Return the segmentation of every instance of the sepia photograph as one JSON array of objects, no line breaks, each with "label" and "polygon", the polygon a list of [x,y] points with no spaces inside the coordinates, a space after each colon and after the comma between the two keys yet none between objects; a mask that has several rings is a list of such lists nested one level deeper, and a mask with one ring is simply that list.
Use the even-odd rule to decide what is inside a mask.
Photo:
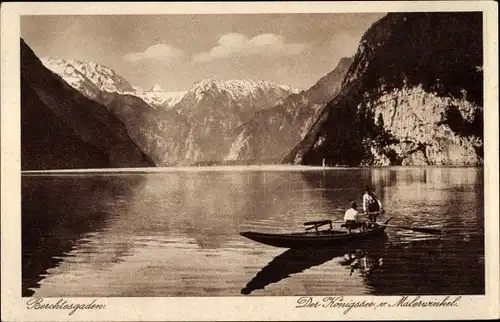
[{"label": "sepia photograph", "polygon": [[[60,309],[70,318],[82,318],[85,311],[107,311],[105,298],[200,300],[251,302],[290,299],[289,309],[301,310],[301,319],[311,319],[306,310],[319,307],[363,312],[373,306],[402,308],[467,307],[459,304],[472,298],[488,299],[489,282],[498,294],[498,281],[487,278],[498,265],[497,251],[488,253],[487,234],[498,239],[498,227],[488,225],[490,215],[498,226],[498,208],[488,206],[485,198],[499,186],[487,157],[487,141],[498,145],[498,122],[495,137],[485,131],[490,108],[498,114],[498,100],[488,104],[486,68],[492,66],[487,54],[489,40],[485,9],[445,10],[352,10],[288,10],[264,12],[125,12],[71,11],[58,14],[20,13],[16,47],[18,91],[17,117],[10,123],[5,118],[8,100],[2,100],[2,221],[6,193],[18,194],[18,246],[20,307],[32,314]],[[6,123],[18,125],[15,167],[6,167]],[[9,190],[3,173],[16,170],[18,183]],[[233,319],[250,319],[248,315],[231,315]],[[2,42],[2,69],[4,73],[4,46]],[[2,245],[6,227],[2,222]]]}]

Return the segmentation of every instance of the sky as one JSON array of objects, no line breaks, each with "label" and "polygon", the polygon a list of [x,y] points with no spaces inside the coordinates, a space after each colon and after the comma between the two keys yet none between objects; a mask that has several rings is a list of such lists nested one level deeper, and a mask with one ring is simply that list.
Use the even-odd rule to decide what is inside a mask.
[{"label": "sky", "polygon": [[208,78],[219,80],[241,79],[266,80],[303,89],[309,88],[318,80],[333,69],[341,58],[354,55],[363,34],[373,23],[383,17],[383,13],[300,13],[296,14],[230,14],[139,15],[21,16],[21,36],[39,57],[46,57],[92,61],[113,69],[132,84],[147,89],[158,83],[165,91],[177,91],[188,90],[197,81]]}]

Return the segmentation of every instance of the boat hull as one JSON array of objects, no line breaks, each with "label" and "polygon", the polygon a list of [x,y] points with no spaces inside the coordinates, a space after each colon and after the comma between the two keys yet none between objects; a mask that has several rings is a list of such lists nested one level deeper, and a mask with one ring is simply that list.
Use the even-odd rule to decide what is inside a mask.
[{"label": "boat hull", "polygon": [[385,235],[385,227],[379,227],[365,232],[353,233],[334,231],[325,231],[300,233],[278,234],[262,233],[249,231],[240,233],[243,236],[254,241],[271,246],[286,248],[322,248],[348,245],[361,243],[366,241],[370,241],[374,239]]}]

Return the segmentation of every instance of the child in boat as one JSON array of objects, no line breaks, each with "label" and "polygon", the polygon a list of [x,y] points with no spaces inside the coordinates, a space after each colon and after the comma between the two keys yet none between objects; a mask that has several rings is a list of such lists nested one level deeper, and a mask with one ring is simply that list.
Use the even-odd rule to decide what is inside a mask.
[{"label": "child in boat", "polygon": [[383,213],[385,212],[383,208],[382,204],[375,194],[374,194],[369,186],[366,186],[363,197],[363,211],[368,214],[368,217],[371,223],[375,223],[378,215],[379,213]]},{"label": "child in boat", "polygon": [[365,226],[363,222],[361,221],[359,212],[357,210],[357,204],[356,202],[351,200],[350,203],[350,208],[346,211],[344,216],[345,226],[349,231],[349,233],[351,233],[351,229],[355,228],[359,228],[364,231]]}]

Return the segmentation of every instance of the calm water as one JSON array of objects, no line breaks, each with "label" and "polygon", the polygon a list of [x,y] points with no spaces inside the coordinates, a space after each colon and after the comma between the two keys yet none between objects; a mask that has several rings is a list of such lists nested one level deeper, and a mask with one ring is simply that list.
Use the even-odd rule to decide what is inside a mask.
[{"label": "calm water", "polygon": [[[120,174],[23,175],[22,182],[23,268],[23,295],[28,296],[218,296],[413,294],[483,294],[484,288],[483,171],[475,168],[374,168],[370,169],[342,169],[326,171],[247,171],[175,172]],[[385,217],[394,216],[392,224],[442,228],[447,233],[439,236],[389,228],[386,238],[357,249],[342,249],[294,251],[266,246],[241,237],[238,232],[249,230],[268,232],[301,231],[305,221],[329,218],[341,221],[348,199],[361,200],[362,190],[366,184],[373,185],[387,212]]]}]

